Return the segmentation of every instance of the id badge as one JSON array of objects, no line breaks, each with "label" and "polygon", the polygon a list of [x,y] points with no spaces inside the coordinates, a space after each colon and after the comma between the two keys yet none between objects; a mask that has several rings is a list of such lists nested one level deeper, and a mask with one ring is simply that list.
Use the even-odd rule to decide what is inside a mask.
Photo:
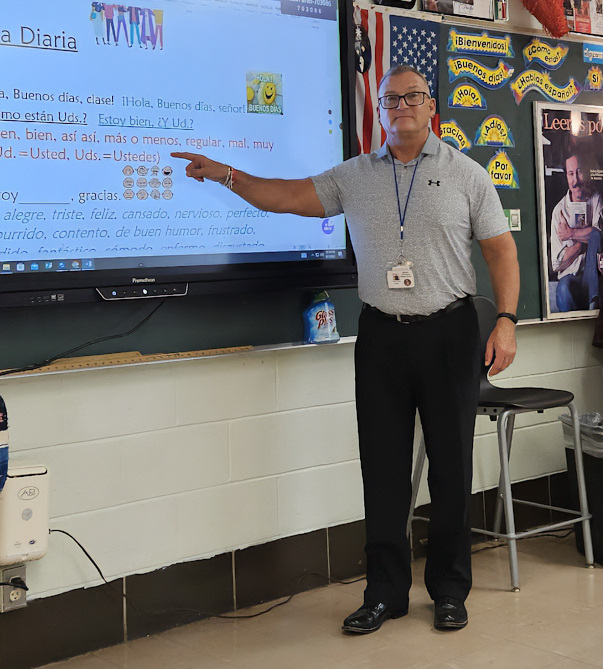
[{"label": "id badge", "polygon": [[414,275],[410,264],[399,264],[387,271],[387,276],[388,288],[393,289],[403,289],[415,287]]}]

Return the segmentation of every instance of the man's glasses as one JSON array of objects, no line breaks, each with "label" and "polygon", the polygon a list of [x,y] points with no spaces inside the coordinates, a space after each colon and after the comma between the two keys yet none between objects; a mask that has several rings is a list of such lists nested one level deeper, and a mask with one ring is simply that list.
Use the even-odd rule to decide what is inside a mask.
[{"label": "man's glasses", "polygon": [[404,99],[406,106],[419,106],[423,104],[426,98],[430,98],[428,93],[416,91],[412,91],[403,95],[389,94],[379,98],[379,103],[383,109],[393,109],[398,108],[401,99]]}]

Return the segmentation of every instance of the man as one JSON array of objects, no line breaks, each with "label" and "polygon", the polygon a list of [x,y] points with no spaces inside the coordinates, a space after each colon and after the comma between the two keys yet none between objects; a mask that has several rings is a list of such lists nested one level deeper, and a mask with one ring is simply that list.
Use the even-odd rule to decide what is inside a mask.
[{"label": "man", "polygon": [[320,217],[345,212],[358,263],[359,295],[364,302],[355,351],[357,411],[367,531],[367,582],[363,605],[343,621],[344,632],[367,633],[379,629],[385,620],[406,615],[411,582],[410,549],[405,530],[410,501],[413,436],[416,409],[420,413],[430,465],[429,480],[432,508],[425,581],[435,605],[434,625],[439,629],[457,629],[468,624],[464,601],[471,587],[469,518],[472,444],[479,383],[479,337],[476,313],[468,295],[475,293],[475,276],[470,261],[471,238],[477,236],[487,263],[501,316],[487,346],[487,362],[494,361],[491,373],[498,373],[511,363],[515,354],[514,317],[518,297],[519,277],[515,247],[493,185],[484,169],[439,139],[428,129],[436,108],[424,76],[412,68],[401,66],[389,70],[380,84],[378,113],[388,141],[376,154],[358,156],[316,177],[298,180],[259,179],[194,154],[171,154],[191,161],[185,170],[190,177],[220,181],[259,209]]},{"label": "man", "polygon": [[556,290],[556,302],[559,312],[593,309],[599,308],[599,276],[597,266],[597,255],[601,249],[600,217],[603,209],[600,193],[594,191],[590,177],[590,169],[585,156],[572,151],[566,160],[566,174],[568,191],[553,210],[551,221],[551,264],[559,279]]}]

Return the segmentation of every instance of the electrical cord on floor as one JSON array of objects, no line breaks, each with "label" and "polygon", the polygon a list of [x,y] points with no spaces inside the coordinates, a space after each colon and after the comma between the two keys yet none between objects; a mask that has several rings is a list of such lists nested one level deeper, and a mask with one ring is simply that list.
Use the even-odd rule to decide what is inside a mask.
[{"label": "electrical cord on floor", "polygon": [[166,613],[193,613],[197,615],[201,618],[215,618],[235,620],[238,619],[249,619],[261,616],[273,610],[290,602],[296,593],[290,595],[284,600],[272,605],[268,608],[259,612],[252,614],[233,615],[209,613],[195,609],[185,608],[175,608],[167,610],[153,611],[152,615],[162,615]]},{"label": "electrical cord on floor", "polygon": [[[227,614],[216,614],[204,612],[196,609],[172,609],[154,612],[156,616],[165,613],[184,612],[197,614],[203,618],[207,618],[211,617],[215,618],[235,620],[240,619],[249,619],[258,617],[290,602],[295,595],[301,593],[297,592],[288,596],[282,601],[272,605],[268,608],[259,612],[252,614],[231,615]],[[310,576],[317,576],[325,580],[328,584],[333,583],[337,584],[348,585],[365,580],[365,576],[349,581],[344,581],[330,578],[319,572],[307,571],[298,579],[297,586],[300,586],[304,579]]]},{"label": "electrical cord on floor", "polygon": [[[162,615],[168,613],[193,613],[202,618],[216,618],[232,620],[256,618],[290,602],[295,595],[300,593],[294,593],[288,596],[282,601],[276,603],[261,611],[251,614],[242,614],[236,615],[212,613],[190,608],[172,608],[168,610],[152,611],[145,611],[123,592],[118,592],[132,608],[134,612],[141,614]],[[350,585],[365,580],[364,576],[348,581],[334,579],[315,571],[307,571],[298,580],[297,584],[298,588],[308,576],[317,576],[325,580],[326,584],[334,583],[344,585]],[[113,584],[108,582],[98,565],[79,541],[69,533],[60,529],[50,529],[49,533],[58,532],[70,537],[80,548],[92,563],[105,583],[117,591]],[[563,534],[551,533],[538,534],[518,539],[519,540],[543,537],[550,537],[562,539],[567,537],[573,533],[573,528]],[[502,542],[487,546],[474,550],[472,554],[505,546],[507,542]],[[0,585],[14,585],[14,587],[22,587],[16,584],[10,584],[0,583]]]},{"label": "electrical cord on floor", "polygon": [[140,322],[128,331],[121,333],[103,336],[77,346],[40,362],[27,365],[23,367],[0,371],[0,377],[23,372],[36,370],[49,365],[58,360],[69,356],[87,347],[106,341],[126,337],[135,332],[145,324],[157,311],[164,304],[165,300],[161,300],[157,306]]},{"label": "electrical cord on floor", "polygon": [[[151,611],[145,612],[154,615],[161,615],[167,613],[183,612],[196,614],[203,618],[242,619],[254,618],[263,615],[276,608],[288,603],[297,593],[293,593],[283,601],[272,605],[268,608],[262,611],[252,614],[231,615],[210,613],[195,609],[182,608],[157,611]],[[99,566],[80,542],[67,531],[59,529],[50,529],[48,533],[61,533],[71,538],[79,547],[94,566],[99,574],[104,583],[108,585],[117,591],[113,586],[104,576]],[[364,576],[350,581],[339,580],[330,578],[320,572],[310,571],[304,573],[299,579],[297,585],[300,586],[304,579],[311,575],[321,577],[328,583],[335,583],[345,585],[356,583],[364,580]],[[118,593],[133,607],[133,610],[140,614],[146,613],[122,591]]]}]

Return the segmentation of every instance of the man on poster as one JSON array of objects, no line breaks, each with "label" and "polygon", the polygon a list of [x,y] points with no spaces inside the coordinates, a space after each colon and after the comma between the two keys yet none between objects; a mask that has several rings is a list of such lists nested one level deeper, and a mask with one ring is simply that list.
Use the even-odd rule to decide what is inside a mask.
[{"label": "man on poster", "polygon": [[[321,218],[345,212],[357,260],[359,295],[363,302],[355,350],[356,400],[366,522],[367,583],[362,606],[343,621],[343,632],[362,634],[377,631],[386,620],[407,615],[411,582],[411,551],[405,528],[410,506],[414,428],[417,409],[420,414],[428,459],[431,512],[425,582],[434,604],[434,627],[440,631],[464,628],[468,620],[464,602],[471,588],[471,528],[470,519],[473,439],[481,365],[493,363],[492,375],[507,368],[515,358],[515,325],[520,280],[516,249],[497,194],[488,173],[471,159],[437,138],[429,128],[437,108],[424,76],[412,67],[398,66],[385,73],[379,88],[378,117],[388,139],[378,152],[357,156],[313,178],[289,180],[259,178],[194,153],[171,154],[190,161],[185,170],[190,178],[220,182],[259,209]],[[498,309],[497,324],[488,341],[485,361],[480,359],[480,335],[476,311],[470,296],[476,292],[471,250],[473,238],[478,241],[489,270]]]},{"label": "man on poster", "polygon": [[568,191],[555,207],[551,219],[551,264],[558,277],[556,292],[556,303],[559,312],[599,309],[599,274],[597,264],[597,255],[601,249],[601,217],[603,206],[601,195],[594,189],[590,176],[590,167],[587,153],[571,149],[565,163]]}]

